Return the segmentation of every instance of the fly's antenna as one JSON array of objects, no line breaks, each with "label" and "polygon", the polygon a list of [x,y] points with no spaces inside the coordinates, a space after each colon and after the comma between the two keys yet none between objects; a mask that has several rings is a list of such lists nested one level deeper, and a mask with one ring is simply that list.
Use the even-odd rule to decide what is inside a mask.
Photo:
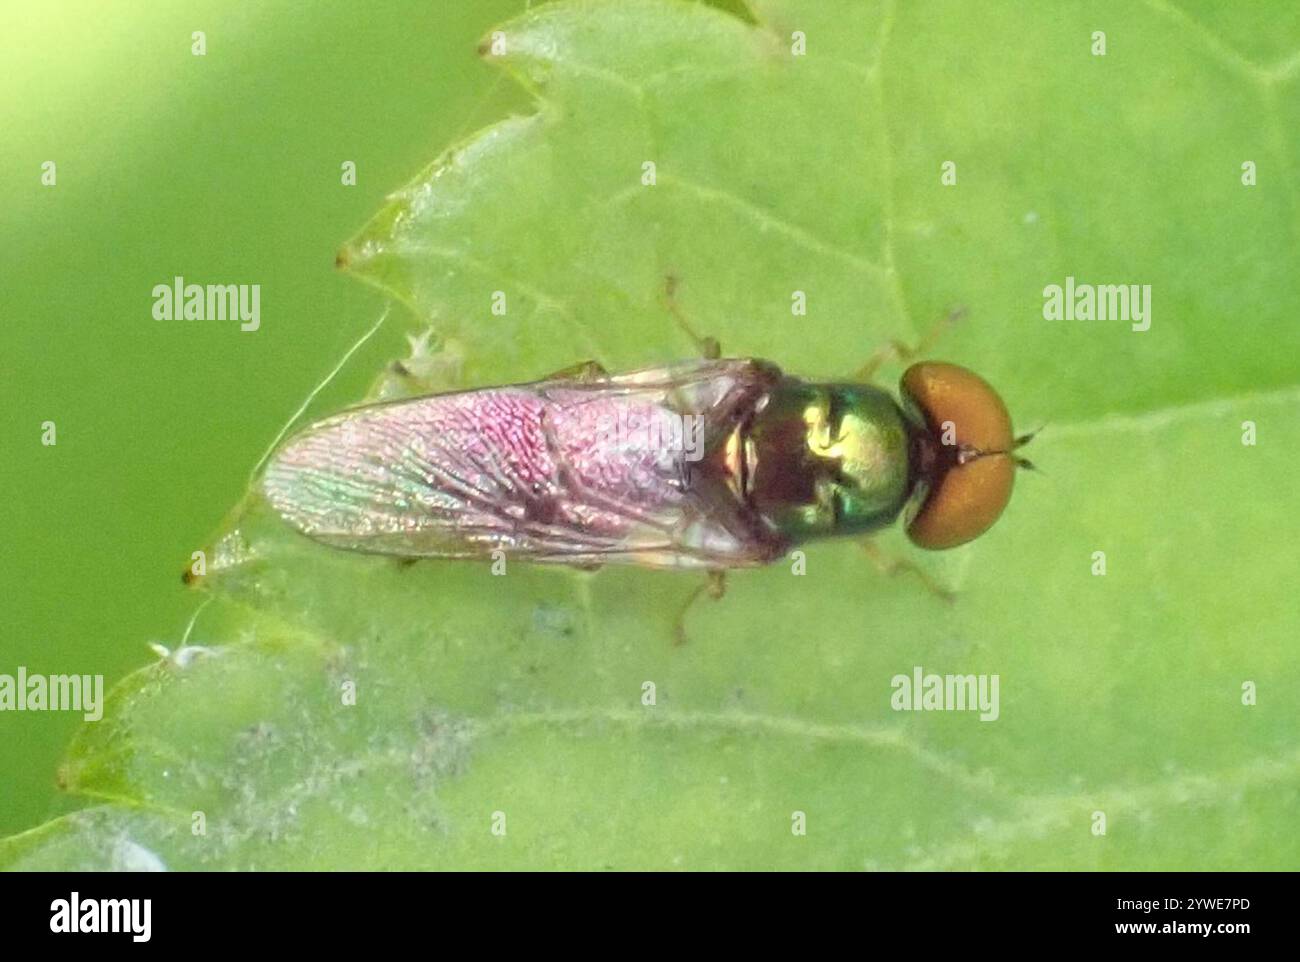
[{"label": "fly's antenna", "polygon": [[334,379],[356,352],[378,332],[388,318],[391,308],[391,301],[384,309],[379,318],[347,351],[334,367],[309,393],[298,408],[284,425],[258,461],[249,476],[249,486],[252,487],[261,468],[321,391]]},{"label": "fly's antenna", "polygon": [[1031,442],[1040,433],[1047,427],[1047,421],[1032,431],[1026,434],[1017,437],[1012,446],[1012,450],[1017,449]]},{"label": "fly's antenna", "polygon": [[1003,455],[1010,456],[1019,468],[1042,474],[1043,472],[1030,460],[1013,452],[1030,443],[1046,427],[1045,423],[1031,432],[1016,437],[1008,449],[995,451],[975,452],[976,457],[987,455]]},{"label": "fly's antenna", "polygon": [[[1030,443],[1046,426],[1046,422],[1037,428],[1026,434],[1017,437],[1012,446],[1012,452]],[[1013,455],[1015,462],[1019,468],[1041,474],[1044,473],[1032,462],[1023,456]]]},{"label": "fly's antenna", "polygon": [[[1046,420],[1028,434],[1022,434],[1011,447],[1013,451],[1025,446],[1036,438],[1042,430],[1048,426]],[[1031,471],[1037,474],[1043,473],[1043,469],[1029,459],[1018,455],[1011,455],[1015,460],[1015,467],[1022,468],[1026,471]]]}]

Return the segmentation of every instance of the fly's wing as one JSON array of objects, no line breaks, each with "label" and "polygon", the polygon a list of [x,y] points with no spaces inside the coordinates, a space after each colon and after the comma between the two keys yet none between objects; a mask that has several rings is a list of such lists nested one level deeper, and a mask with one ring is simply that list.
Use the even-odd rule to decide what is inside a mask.
[{"label": "fly's wing", "polygon": [[633,563],[658,567],[719,567],[762,563],[780,552],[771,535],[717,479],[697,466],[782,375],[772,365],[750,360],[697,361],[586,381],[560,380],[428,397],[361,408],[319,423],[291,439],[270,461],[261,481],[262,491],[278,513],[299,531],[321,542],[346,549],[411,557],[485,557],[497,550],[529,560],[574,564]]}]

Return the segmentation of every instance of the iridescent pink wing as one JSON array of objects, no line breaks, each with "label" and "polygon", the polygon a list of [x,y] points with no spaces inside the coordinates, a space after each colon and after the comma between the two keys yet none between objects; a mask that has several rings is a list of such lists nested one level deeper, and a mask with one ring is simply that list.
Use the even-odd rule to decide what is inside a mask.
[{"label": "iridescent pink wing", "polygon": [[[360,408],[319,423],[291,439],[269,462],[260,485],[269,502],[286,521],[311,538],[339,548],[407,557],[486,557],[496,550],[532,561],[577,564],[631,563],[655,567],[723,567],[764,563],[784,548],[736,496],[692,459],[721,443],[781,375],[773,366],[749,359],[691,362],[588,381],[561,380],[432,396]],[[684,415],[699,416],[702,430],[692,451],[680,433]]]}]

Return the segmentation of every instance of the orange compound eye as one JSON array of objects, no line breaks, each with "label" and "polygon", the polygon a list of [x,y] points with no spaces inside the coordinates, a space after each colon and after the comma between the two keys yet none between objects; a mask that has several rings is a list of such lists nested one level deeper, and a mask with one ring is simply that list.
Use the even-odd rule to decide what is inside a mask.
[{"label": "orange compound eye", "polygon": [[924,423],[924,431],[913,453],[913,470],[917,482],[926,484],[926,498],[906,528],[910,540],[924,549],[952,548],[978,537],[997,520],[1010,499],[1017,464],[1011,452],[1015,445],[1010,417],[1002,400],[988,383],[966,368],[942,362],[924,362],[913,365],[902,376],[900,391],[906,406]]}]

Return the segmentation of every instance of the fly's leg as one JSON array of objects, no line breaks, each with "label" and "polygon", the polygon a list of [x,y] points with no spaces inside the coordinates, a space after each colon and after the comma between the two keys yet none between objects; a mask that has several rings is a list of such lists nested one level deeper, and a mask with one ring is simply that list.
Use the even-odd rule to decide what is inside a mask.
[{"label": "fly's leg", "polygon": [[677,301],[676,296],[679,280],[675,274],[670,273],[665,276],[664,296],[665,307],[683,332],[693,341],[703,357],[709,360],[715,360],[721,357],[721,349],[718,340],[710,336],[700,336],[687,321]]},{"label": "fly's leg", "polygon": [[965,307],[958,307],[936,322],[913,347],[895,338],[877,348],[862,367],[855,373],[853,380],[861,382],[868,382],[873,380],[880,367],[889,362],[907,363],[926,354],[942,339],[947,330],[963,319],[966,313]]},{"label": "fly's leg", "polygon": [[695,588],[687,598],[674,619],[673,629],[674,647],[680,647],[686,643],[685,622],[688,611],[701,596],[707,592],[708,596],[715,600],[721,599],[726,593],[725,571],[721,569],[710,569],[707,573],[706,580]]},{"label": "fly's leg", "polygon": [[947,603],[951,604],[956,601],[956,594],[938,583],[920,567],[907,560],[890,557],[871,540],[863,540],[860,545],[879,572],[892,577],[907,573],[915,575],[929,592]]}]

